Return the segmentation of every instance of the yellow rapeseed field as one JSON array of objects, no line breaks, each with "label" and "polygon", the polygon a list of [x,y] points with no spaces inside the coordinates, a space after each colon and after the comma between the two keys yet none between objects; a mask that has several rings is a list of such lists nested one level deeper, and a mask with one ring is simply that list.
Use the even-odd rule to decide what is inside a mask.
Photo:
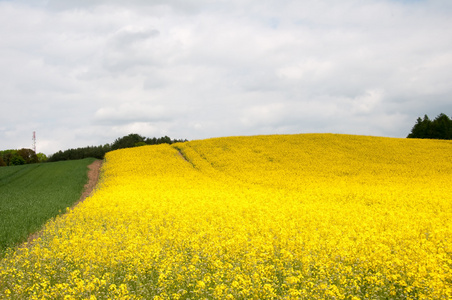
[{"label": "yellow rapeseed field", "polygon": [[12,249],[0,263],[0,299],[25,299],[452,299],[452,141],[404,139],[326,134],[303,134],[220,138],[167,145],[149,146],[114,151],[107,154],[100,185],[93,195],[74,209],[47,223],[40,238],[27,247]]}]

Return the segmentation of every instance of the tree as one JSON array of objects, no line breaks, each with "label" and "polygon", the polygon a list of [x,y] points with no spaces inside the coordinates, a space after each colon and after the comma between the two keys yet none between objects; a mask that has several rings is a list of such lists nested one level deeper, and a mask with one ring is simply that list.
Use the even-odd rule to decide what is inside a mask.
[{"label": "tree", "polygon": [[135,143],[134,147],[138,147],[148,145],[143,141],[141,142]]},{"label": "tree", "polygon": [[418,117],[416,123],[413,127],[410,134],[406,137],[411,138],[419,138],[427,136],[428,129],[429,125],[431,122],[426,114],[425,116],[424,114],[424,119],[420,119],[422,118]]},{"label": "tree", "polygon": [[174,139],[172,140],[170,137],[166,136],[158,138],[155,137],[151,138],[148,138],[145,140],[146,144],[150,145],[161,144],[165,143],[170,144],[180,142],[185,142],[189,140],[185,139],[178,139],[180,140]]},{"label": "tree", "polygon": [[34,163],[42,162],[46,160],[45,154],[40,154],[43,159],[40,159],[40,156],[35,153],[32,149],[23,148],[19,150],[12,149],[0,151],[0,166],[5,166],[18,165]]},{"label": "tree", "polygon": [[[63,151],[59,151],[49,156],[47,160],[49,162],[54,162],[64,160],[68,160],[81,159],[91,157],[103,159],[106,153],[110,151],[125,148],[137,147],[147,145],[152,145],[165,143],[170,144],[178,142],[185,142],[189,140],[183,140],[171,139],[170,137],[166,136],[158,138],[146,138],[138,134],[130,134],[128,135],[117,139],[111,144],[106,144],[102,146],[91,146],[80,148],[74,149],[70,149]],[[38,161],[41,161],[41,156],[38,155]]]},{"label": "tree", "polygon": [[47,157],[44,153],[38,153],[37,154],[36,153],[38,160],[40,163],[45,162],[46,162],[48,158]]},{"label": "tree", "polygon": [[440,139],[452,139],[452,121],[446,114],[440,113],[432,122],[426,114],[422,120],[419,116],[416,122],[407,138],[417,138]]},{"label": "tree", "polygon": [[138,134],[129,134],[129,135],[116,139],[112,145],[111,146],[111,150],[115,150],[124,148],[128,148],[135,147],[135,145],[146,140],[145,139],[144,137]]},{"label": "tree", "polygon": [[13,158],[17,156],[17,150],[9,149],[11,150],[4,150],[0,152],[2,152],[3,160],[6,166],[8,166],[12,165],[11,161],[12,163]]},{"label": "tree", "polygon": [[451,130],[452,126],[452,122],[450,118],[446,115],[441,113],[431,124],[431,137],[437,139],[450,139],[452,138],[452,134]]},{"label": "tree", "polygon": [[26,163],[25,159],[21,156],[17,155],[18,156],[15,156],[11,159],[10,164],[11,165],[22,165],[26,164]]},{"label": "tree", "polygon": [[26,164],[35,163],[36,163],[38,162],[38,158],[35,152],[31,149],[22,148],[16,153],[24,159]]}]

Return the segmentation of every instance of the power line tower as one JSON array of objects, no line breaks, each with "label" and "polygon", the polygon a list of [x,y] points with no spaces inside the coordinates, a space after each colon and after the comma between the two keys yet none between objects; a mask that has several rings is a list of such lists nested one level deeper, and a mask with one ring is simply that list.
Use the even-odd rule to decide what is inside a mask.
[{"label": "power line tower", "polygon": [[32,139],[33,141],[33,145],[32,143],[33,150],[35,153],[36,155],[36,135],[35,131],[33,131],[33,135]]}]

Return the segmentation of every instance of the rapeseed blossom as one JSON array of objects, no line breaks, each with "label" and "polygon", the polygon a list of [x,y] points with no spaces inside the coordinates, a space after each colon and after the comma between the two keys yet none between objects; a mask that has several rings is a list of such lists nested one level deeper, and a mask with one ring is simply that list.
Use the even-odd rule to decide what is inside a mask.
[{"label": "rapeseed blossom", "polygon": [[74,209],[47,223],[39,239],[25,247],[11,250],[0,263],[0,298],[25,299],[349,299],[448,299],[452,298],[452,161],[452,143],[448,141],[405,139],[323,134],[305,134],[220,138],[167,145],[149,146],[114,151],[107,154],[100,185],[94,194]]}]

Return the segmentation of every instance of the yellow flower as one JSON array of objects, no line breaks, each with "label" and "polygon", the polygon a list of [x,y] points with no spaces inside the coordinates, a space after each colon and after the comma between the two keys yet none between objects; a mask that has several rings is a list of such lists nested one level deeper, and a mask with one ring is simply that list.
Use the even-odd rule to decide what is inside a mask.
[{"label": "yellow flower", "polygon": [[46,224],[40,239],[27,248],[17,248],[0,261],[0,298],[38,298],[77,299],[90,297],[118,299],[174,299],[190,297],[204,297],[208,299],[320,299],[327,298],[348,299],[402,297],[421,299],[451,298],[452,289],[445,283],[452,281],[451,261],[447,254],[452,248],[452,186],[452,143],[448,141],[405,139],[323,134],[303,134],[220,138],[168,145],[146,146],[109,152],[106,157],[99,186],[94,194],[74,209]]}]

